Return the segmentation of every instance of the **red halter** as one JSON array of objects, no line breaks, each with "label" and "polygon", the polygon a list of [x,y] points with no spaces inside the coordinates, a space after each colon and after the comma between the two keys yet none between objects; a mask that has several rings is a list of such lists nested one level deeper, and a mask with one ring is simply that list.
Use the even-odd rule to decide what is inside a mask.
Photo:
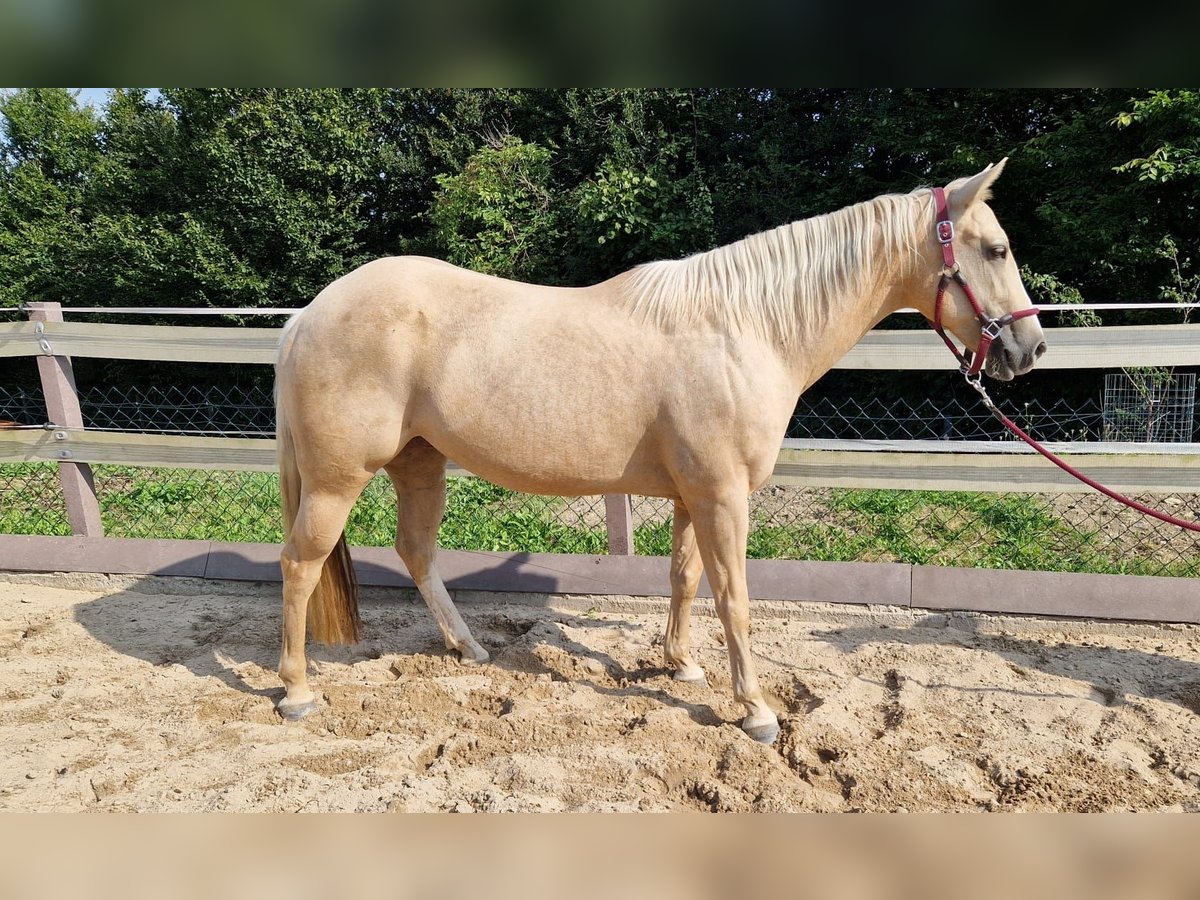
[{"label": "red halter", "polygon": [[[955,234],[954,225],[950,219],[944,188],[932,188],[936,209],[935,234],[942,247],[943,269],[937,291],[934,314],[933,327],[960,363],[960,371],[969,378],[977,378],[984,364],[991,345],[1005,327],[1020,319],[1038,314],[1038,310],[1034,307],[1005,314],[997,318],[988,316],[963,277],[954,256],[953,243]],[[967,298],[981,326],[981,335],[978,348],[973,354],[965,350],[960,352],[945,331],[941,322],[943,300],[951,279],[958,284]]]}]

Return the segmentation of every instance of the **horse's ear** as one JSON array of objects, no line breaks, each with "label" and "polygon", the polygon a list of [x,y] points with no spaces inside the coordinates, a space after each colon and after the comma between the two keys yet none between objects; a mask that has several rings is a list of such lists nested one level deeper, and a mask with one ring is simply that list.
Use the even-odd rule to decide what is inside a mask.
[{"label": "horse's ear", "polygon": [[1008,159],[1006,156],[995,164],[990,164],[983,170],[971,178],[958,180],[947,186],[946,191],[951,213],[955,217],[977,202],[984,202],[991,198],[990,188],[1001,173]]}]

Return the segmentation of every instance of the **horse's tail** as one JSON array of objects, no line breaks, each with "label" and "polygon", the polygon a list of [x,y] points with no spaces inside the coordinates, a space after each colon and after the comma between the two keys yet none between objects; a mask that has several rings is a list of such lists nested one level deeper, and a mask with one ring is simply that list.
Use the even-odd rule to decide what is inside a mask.
[{"label": "horse's tail", "polygon": [[[326,644],[349,644],[357,642],[361,636],[358,608],[358,586],[344,531],[323,566],[320,578],[309,600],[307,611],[308,626],[314,640]],[[290,535],[297,516],[301,493],[301,478],[296,464],[294,436],[277,401],[277,448],[282,512],[286,537]]]}]

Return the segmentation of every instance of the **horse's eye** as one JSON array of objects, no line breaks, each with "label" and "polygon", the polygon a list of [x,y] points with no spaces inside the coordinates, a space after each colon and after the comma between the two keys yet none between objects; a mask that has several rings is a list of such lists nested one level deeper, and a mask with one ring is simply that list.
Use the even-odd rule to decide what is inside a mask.
[{"label": "horse's eye", "polygon": [[1002,245],[998,245],[991,247],[989,251],[991,258],[996,259],[1002,259],[1006,258],[1008,252],[1006,247]]}]

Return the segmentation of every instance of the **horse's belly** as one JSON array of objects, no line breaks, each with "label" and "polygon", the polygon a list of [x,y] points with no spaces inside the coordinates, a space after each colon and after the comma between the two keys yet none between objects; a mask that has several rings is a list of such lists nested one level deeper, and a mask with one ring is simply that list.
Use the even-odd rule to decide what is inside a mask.
[{"label": "horse's belly", "polygon": [[504,487],[526,493],[569,496],[619,492],[658,496],[674,496],[676,489],[664,465],[649,455],[636,452],[636,448],[598,447],[591,440],[562,445],[539,439],[519,428],[513,428],[510,440],[478,443],[449,435],[427,438],[434,446],[464,469]]}]

